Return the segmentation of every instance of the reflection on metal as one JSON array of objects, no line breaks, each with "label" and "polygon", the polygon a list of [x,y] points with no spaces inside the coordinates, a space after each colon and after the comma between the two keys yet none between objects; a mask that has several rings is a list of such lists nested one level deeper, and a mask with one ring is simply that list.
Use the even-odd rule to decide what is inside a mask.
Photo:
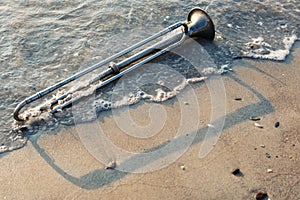
[{"label": "reflection on metal", "polygon": [[[123,75],[137,68],[159,56],[182,44],[187,36],[192,37],[198,37],[213,40],[215,35],[214,24],[208,14],[199,8],[194,8],[188,13],[187,21],[183,22],[178,22],[149,37],[146,39],[131,46],[124,50],[119,52],[104,60],[77,73],[72,76],[53,85],[27,98],[18,104],[14,111],[14,119],[17,121],[25,121],[26,119],[19,116],[20,110],[26,105],[75,80],[87,74],[104,65],[108,65],[107,69],[101,73],[95,78],[91,80],[85,85],[81,86],[58,97],[50,103],[51,110],[50,112],[52,113],[71,105],[83,97],[79,96],[72,98],[70,98],[74,92],[81,90],[98,81],[101,81],[94,88],[98,89],[117,79]],[[114,63],[113,61],[118,58],[152,41],[170,32],[180,28],[181,31],[170,38],[161,41],[129,57],[118,63]],[[62,101],[65,103],[58,105],[58,101]],[[43,111],[42,107],[39,111]],[[140,62],[135,63],[136,61]]]}]

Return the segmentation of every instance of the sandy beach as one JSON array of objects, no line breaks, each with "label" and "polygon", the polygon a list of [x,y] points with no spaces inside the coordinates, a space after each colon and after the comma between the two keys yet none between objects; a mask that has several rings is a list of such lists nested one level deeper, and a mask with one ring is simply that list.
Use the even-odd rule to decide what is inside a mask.
[{"label": "sandy beach", "polygon": [[[199,150],[203,142],[203,135],[210,120],[211,115],[209,90],[203,83],[193,85],[193,90],[197,96],[201,112],[199,116],[199,130],[194,130],[197,134],[187,151],[174,162],[161,169],[152,172],[142,173],[131,173],[121,172],[116,169],[105,169],[105,165],[99,161],[89,153],[82,143],[75,127],[67,127],[54,134],[45,134],[37,136],[32,136],[24,148],[0,155],[1,163],[0,191],[1,199],[254,199],[258,192],[264,193],[271,199],[300,199],[300,132],[300,92],[299,88],[300,72],[300,50],[298,41],[285,62],[279,62],[243,59],[235,61],[233,70],[222,77],[226,93],[226,116],[223,130],[214,148],[203,158],[199,158]],[[161,104],[165,109],[168,117],[162,130],[154,136],[144,139],[135,138],[125,134],[118,127],[110,112],[105,112],[98,122],[111,141],[119,147],[130,151],[139,152],[153,148],[175,137],[174,133],[178,127],[180,106],[175,98]],[[147,125],[149,119],[148,115],[151,104],[147,102],[132,106],[130,113],[139,125]],[[121,161],[116,159],[117,166],[131,161]],[[250,120],[251,117],[258,117],[257,121]],[[184,96],[189,91],[185,91],[180,95]],[[90,127],[86,123],[83,127]],[[185,107],[192,106],[186,103]]]}]

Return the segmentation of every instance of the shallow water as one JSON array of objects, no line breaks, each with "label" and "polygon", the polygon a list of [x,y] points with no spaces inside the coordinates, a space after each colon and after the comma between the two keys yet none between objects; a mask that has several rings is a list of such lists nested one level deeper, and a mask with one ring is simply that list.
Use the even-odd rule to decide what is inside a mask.
[{"label": "shallow water", "polygon": [[[12,132],[15,127],[12,115],[15,106],[22,100],[30,95],[55,83],[73,74],[79,70],[101,60],[175,22],[184,20],[189,10],[193,7],[198,6],[206,10],[214,21],[216,28],[216,38],[213,44],[206,43],[202,44],[213,61],[209,63],[210,67],[218,68],[231,63],[233,59],[241,57],[248,57],[279,60],[284,60],[294,42],[299,36],[299,27],[300,6],[296,0],[264,1],[254,1],[248,2],[236,0],[201,1],[190,1],[186,3],[179,1],[152,1],[148,2],[128,1],[51,1],[42,1],[30,0],[21,2],[8,0],[3,0],[0,4],[0,30],[1,34],[0,43],[1,92],[0,99],[0,152],[12,150],[23,146],[30,135],[44,132],[50,129],[54,132],[63,125],[72,125],[72,113],[68,111],[58,114],[54,117],[43,116],[44,120],[36,122],[29,128],[23,128],[24,135],[20,135],[19,128]],[[157,84],[150,87],[144,86],[140,91],[135,88],[125,94],[128,98],[119,97],[116,101],[120,104],[128,104],[135,103],[144,98],[140,96],[142,91],[153,96],[146,98],[151,101],[163,101],[177,94],[169,92],[179,87],[184,88],[184,79],[171,87],[164,88],[160,81],[169,76],[161,70],[158,74]],[[155,62],[157,63],[172,66],[182,75],[190,79],[200,77],[199,73],[182,58],[170,54]],[[91,103],[99,111],[107,109],[107,105],[116,103],[111,101],[112,94],[116,95],[110,86],[99,93]],[[153,71],[146,68],[136,72],[151,75]],[[163,98],[157,99],[158,91],[162,91]],[[137,84],[133,81],[132,85]]]}]

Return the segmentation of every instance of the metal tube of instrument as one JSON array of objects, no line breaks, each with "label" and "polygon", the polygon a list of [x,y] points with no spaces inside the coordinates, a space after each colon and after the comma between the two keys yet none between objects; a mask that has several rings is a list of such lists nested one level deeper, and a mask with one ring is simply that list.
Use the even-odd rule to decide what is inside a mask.
[{"label": "metal tube of instrument", "polygon": [[[102,87],[112,81],[115,80],[124,74],[132,70],[153,59],[178,45],[182,43],[185,37],[185,36],[194,37],[198,37],[213,40],[215,35],[215,31],[213,22],[207,13],[201,9],[196,7],[191,10],[188,15],[186,22],[178,22],[149,37],[144,40],[135,44],[124,50],[119,52],[100,62],[84,70],[79,72],[74,75],[51,86],[27,98],[18,104],[15,109],[13,114],[15,121],[22,121],[26,120],[19,117],[19,113],[24,106],[34,101],[84,75],[91,72],[96,69],[134,50],[155,39],[164,35],[169,32],[178,28],[182,26],[184,27],[184,32],[182,37],[180,40],[164,48],[164,42],[171,42],[169,41],[165,41],[155,44],[158,46],[148,48],[116,64],[114,63],[111,65],[97,77],[90,81],[89,81],[87,85],[80,86],[59,97],[55,100],[51,102],[51,106],[57,104],[59,100],[61,100],[65,98],[73,92],[80,90],[97,81],[98,80],[104,79],[96,88]],[[128,65],[153,52],[155,48],[158,49],[165,48],[146,58],[138,63],[133,65],[128,68],[121,71],[120,70],[124,68]],[[73,98],[72,101],[65,102],[69,104],[73,102]],[[175,42],[176,37],[175,36],[173,42]],[[75,97],[74,102],[77,101]],[[114,74],[114,76],[110,76]]]},{"label": "metal tube of instrument", "polygon": [[[186,35],[184,34],[182,34],[182,38],[177,42],[163,49],[151,56],[128,68],[113,76],[97,85],[95,88],[95,90],[97,90],[113,81],[130,72],[135,69],[152,60],[178,46],[183,43],[186,37]],[[52,110],[51,109],[50,113],[54,113],[65,108],[65,107],[69,106],[74,103],[75,103],[85,96],[79,96],[68,101],[63,104],[56,107]]]},{"label": "metal tube of instrument", "polygon": [[[139,52],[128,58],[116,64],[115,67],[116,67],[120,70],[124,68],[130,64],[150,54],[157,49],[162,49],[162,48],[175,42],[176,41],[180,40],[180,39],[184,33],[181,29],[181,32],[178,33],[173,35],[173,36],[159,42],[149,47],[144,50]],[[62,100],[75,92],[83,89],[91,84],[92,84],[114,73],[114,71],[110,68],[108,68],[97,76],[91,80],[85,85],[83,85],[58,97],[57,98],[57,99],[51,102],[50,105],[51,107],[59,102],[58,101],[58,100]]]},{"label": "metal tube of instrument", "polygon": [[127,53],[161,36],[185,24],[184,22],[178,22],[174,24],[151,36],[142,41],[135,44],[124,50],[119,52],[104,60],[80,72],[79,72],[72,76],[66,79],[61,81],[56,84],[41,91],[27,98],[17,105],[14,111],[14,115],[13,116],[16,121],[24,121],[24,119],[19,118],[19,113],[22,108],[26,105],[40,98],[62,86],[67,84],[84,75],[102,66]]}]

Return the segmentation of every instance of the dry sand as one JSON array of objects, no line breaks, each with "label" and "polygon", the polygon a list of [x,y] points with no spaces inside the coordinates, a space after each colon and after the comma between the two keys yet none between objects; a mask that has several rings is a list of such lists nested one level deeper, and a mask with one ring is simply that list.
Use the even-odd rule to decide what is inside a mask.
[{"label": "dry sand", "polygon": [[[0,199],[254,199],[255,194],[260,191],[267,193],[270,199],[300,199],[300,160],[299,156],[300,148],[300,82],[300,48],[295,48],[286,62],[240,60],[235,63],[234,71],[222,77],[226,91],[226,121],[221,136],[212,150],[206,157],[202,158],[198,156],[206,126],[209,122],[211,110],[209,93],[204,84],[198,84],[192,89],[196,92],[201,112],[199,118],[200,126],[196,137],[193,143],[183,155],[173,163],[162,169],[152,172],[137,174],[120,172],[116,170],[107,170],[104,165],[88,153],[82,144],[75,128],[64,128],[55,134],[45,134],[41,136],[32,136],[26,147],[1,156]],[[180,121],[180,107],[177,101],[174,99],[162,104],[168,114],[168,118],[163,129],[155,136],[144,139],[139,139],[126,135],[120,130],[109,112],[100,117],[99,123],[110,139],[121,148],[137,152],[152,148],[173,138]],[[149,124],[148,110],[151,105],[148,102],[134,106],[130,111],[137,124],[144,125]],[[254,121],[248,120],[252,116],[257,116],[261,118],[257,123],[261,124],[264,128],[259,128],[254,125]],[[240,173],[236,176],[231,173],[233,169],[239,169]],[[278,129],[274,126],[276,122],[280,123]],[[116,165],[122,165],[118,159]]]}]

